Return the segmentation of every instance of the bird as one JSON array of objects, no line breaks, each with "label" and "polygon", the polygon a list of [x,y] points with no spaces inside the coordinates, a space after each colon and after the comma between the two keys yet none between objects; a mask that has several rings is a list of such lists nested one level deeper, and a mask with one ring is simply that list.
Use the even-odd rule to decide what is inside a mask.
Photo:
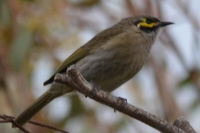
[{"label": "bird", "polygon": [[17,124],[22,126],[28,121],[47,104],[56,98],[61,96],[67,93],[74,91],[72,87],[54,81],[55,75],[59,73],[65,73],[70,66],[75,65],[76,69],[80,72],[87,81],[92,83],[96,85],[101,89],[108,92],[111,92],[130,79],[136,75],[148,59],[150,54],[150,50],[156,39],[161,28],[173,24],[172,22],[166,21],[162,21],[155,17],[151,16],[136,16],[134,17],[128,17],[123,19],[109,28],[102,31],[95,36],[85,44],[79,48],[66,59],[64,61],[50,78],[44,82],[44,86],[45,85],[51,84],[50,88],[31,105],[24,111],[16,117],[15,121]]}]

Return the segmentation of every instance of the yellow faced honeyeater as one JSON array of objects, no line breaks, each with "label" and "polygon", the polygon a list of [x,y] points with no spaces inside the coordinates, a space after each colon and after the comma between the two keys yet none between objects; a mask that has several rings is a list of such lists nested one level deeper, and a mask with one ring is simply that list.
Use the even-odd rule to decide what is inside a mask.
[{"label": "yellow faced honeyeater", "polygon": [[[67,68],[72,65],[75,65],[76,67],[82,74],[87,81],[92,82],[104,90],[110,92],[117,88],[124,83],[134,76],[142,67],[147,59],[149,55],[150,49],[156,38],[159,29],[168,25],[173,24],[172,22],[167,22],[161,21],[155,17],[147,16],[140,16],[136,17],[131,17],[123,19],[118,23],[111,27],[101,32],[94,37],[84,45],[78,49],[62,63],[55,73],[46,81],[45,80],[44,85],[51,84],[54,80],[55,74],[60,73],[66,72]],[[25,124],[28,120],[32,118],[37,112],[54,99],[67,93],[73,91],[73,88],[60,83],[56,83],[51,85],[50,89],[41,96],[27,109],[18,116],[14,121],[20,125]]]}]

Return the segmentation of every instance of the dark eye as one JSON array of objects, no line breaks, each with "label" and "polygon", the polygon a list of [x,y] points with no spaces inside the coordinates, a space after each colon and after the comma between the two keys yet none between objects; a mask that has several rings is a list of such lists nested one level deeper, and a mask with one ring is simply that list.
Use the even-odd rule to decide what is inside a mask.
[{"label": "dark eye", "polygon": [[146,21],[147,25],[148,24],[152,23],[152,20],[148,19]]}]

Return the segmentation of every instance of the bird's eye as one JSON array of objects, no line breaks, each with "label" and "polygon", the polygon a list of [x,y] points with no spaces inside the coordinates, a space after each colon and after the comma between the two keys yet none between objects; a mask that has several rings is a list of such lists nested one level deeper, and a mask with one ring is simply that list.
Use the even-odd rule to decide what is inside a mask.
[{"label": "bird's eye", "polygon": [[148,19],[146,19],[146,23],[149,24],[153,23],[152,22],[152,20]]}]

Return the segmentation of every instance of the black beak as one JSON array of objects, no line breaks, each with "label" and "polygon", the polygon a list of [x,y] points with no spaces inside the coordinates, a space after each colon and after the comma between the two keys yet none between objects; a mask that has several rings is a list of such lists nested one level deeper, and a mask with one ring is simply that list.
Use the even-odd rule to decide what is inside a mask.
[{"label": "black beak", "polygon": [[158,26],[160,27],[164,27],[175,23],[171,22],[160,22]]}]

